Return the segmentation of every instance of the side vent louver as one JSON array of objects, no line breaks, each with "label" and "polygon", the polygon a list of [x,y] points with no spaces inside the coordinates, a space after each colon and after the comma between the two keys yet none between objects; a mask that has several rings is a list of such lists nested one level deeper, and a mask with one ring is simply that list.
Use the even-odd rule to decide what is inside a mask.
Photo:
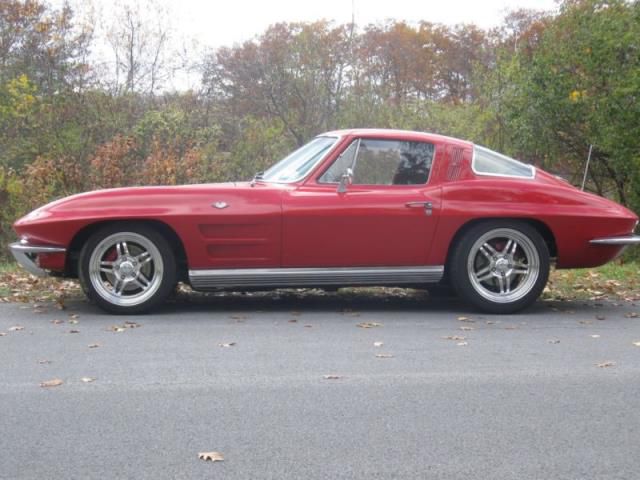
[{"label": "side vent louver", "polygon": [[449,147],[449,166],[447,172],[447,181],[453,181],[458,179],[460,175],[462,170],[463,154],[464,150],[460,147]]}]

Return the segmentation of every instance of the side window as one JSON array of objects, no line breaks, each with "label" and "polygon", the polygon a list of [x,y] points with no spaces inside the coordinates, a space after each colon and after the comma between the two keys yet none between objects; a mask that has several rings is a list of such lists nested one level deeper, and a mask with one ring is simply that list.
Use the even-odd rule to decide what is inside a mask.
[{"label": "side window", "polygon": [[354,160],[358,147],[359,140],[354,140],[349,146],[325,172],[319,179],[319,183],[339,183],[342,176],[348,168],[353,168]]},{"label": "side window", "polygon": [[360,143],[354,168],[353,184],[370,185],[412,185],[425,184],[428,179],[434,156],[435,148],[433,144],[422,142],[362,139]]}]

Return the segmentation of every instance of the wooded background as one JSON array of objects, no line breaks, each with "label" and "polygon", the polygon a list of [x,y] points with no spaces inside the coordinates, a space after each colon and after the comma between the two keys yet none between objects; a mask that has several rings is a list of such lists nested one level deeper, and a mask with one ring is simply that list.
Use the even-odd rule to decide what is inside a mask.
[{"label": "wooded background", "polygon": [[[92,20],[78,17],[68,5],[57,9],[42,1],[0,0],[0,243],[13,238],[10,223],[33,208],[65,195],[93,189],[130,185],[196,183],[248,179],[318,133],[336,128],[387,127],[427,131],[464,138],[503,152],[580,183],[590,144],[594,147],[587,188],[640,211],[640,3],[623,1],[564,0],[556,13],[523,10],[510,12],[499,27],[487,31],[470,24],[449,26],[423,21],[417,24],[394,21],[372,25],[340,25],[325,21],[275,24],[243,44],[208,50],[169,47],[170,20],[152,17],[153,9],[119,5],[104,39],[98,40]],[[197,89],[179,90],[171,87],[171,77],[195,73],[201,80]],[[109,48],[113,62],[93,62],[95,48]]]}]

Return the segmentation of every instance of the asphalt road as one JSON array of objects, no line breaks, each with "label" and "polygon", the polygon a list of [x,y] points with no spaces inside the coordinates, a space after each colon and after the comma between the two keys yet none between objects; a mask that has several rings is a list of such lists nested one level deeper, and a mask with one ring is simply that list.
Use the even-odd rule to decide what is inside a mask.
[{"label": "asphalt road", "polygon": [[[313,296],[306,298],[216,298],[190,303],[180,301],[150,316],[112,317],[83,302],[72,304],[63,310],[0,303],[0,375],[0,479],[211,479],[638,479],[640,474],[640,348],[640,318],[629,318],[640,306],[586,303],[539,303],[525,314],[502,317],[473,314],[453,300],[385,299],[365,296],[354,299]],[[213,463],[198,459],[198,452],[223,452],[225,461]],[[136,321],[141,326],[113,332],[110,327]],[[63,385],[45,388],[39,383],[58,378]],[[94,377],[94,382],[83,383],[81,377]],[[367,321],[371,329],[356,326]],[[615,362],[607,368],[596,364]]]}]

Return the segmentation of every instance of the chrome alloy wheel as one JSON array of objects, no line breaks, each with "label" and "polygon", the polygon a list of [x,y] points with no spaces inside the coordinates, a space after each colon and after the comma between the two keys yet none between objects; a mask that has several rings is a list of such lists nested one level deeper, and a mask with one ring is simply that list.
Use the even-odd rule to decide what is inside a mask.
[{"label": "chrome alloy wheel", "polygon": [[490,231],[481,236],[473,245],[469,252],[467,263],[467,270],[471,284],[478,294],[489,301],[497,303],[509,303],[517,301],[529,293],[535,285],[539,275],[540,267],[540,257],[537,249],[531,239],[519,231],[507,228],[498,228]]},{"label": "chrome alloy wheel", "polygon": [[144,236],[133,232],[120,232],[108,236],[98,243],[92,252],[89,261],[89,275],[90,281],[95,290],[103,299],[112,304],[122,306],[135,306],[144,302],[153,296],[161,285],[163,273],[163,260],[159,250],[151,241]]}]

